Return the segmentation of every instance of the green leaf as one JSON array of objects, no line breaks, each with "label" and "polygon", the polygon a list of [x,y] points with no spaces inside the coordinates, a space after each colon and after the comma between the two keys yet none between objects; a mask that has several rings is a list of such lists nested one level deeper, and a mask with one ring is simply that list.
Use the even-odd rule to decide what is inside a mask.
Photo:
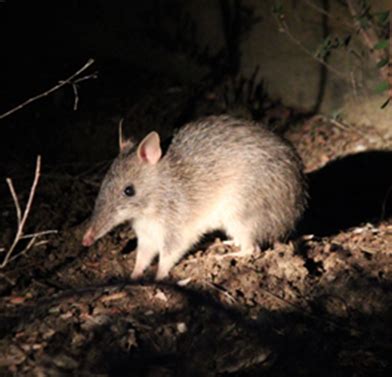
[{"label": "green leaf", "polygon": [[375,89],[376,93],[380,93],[385,91],[389,89],[389,83],[386,81],[384,81],[377,85]]},{"label": "green leaf", "polygon": [[367,28],[369,23],[368,24],[368,20],[367,18],[363,16],[359,16],[358,19],[359,23],[361,27],[361,28],[365,29]]},{"label": "green leaf", "polygon": [[384,11],[382,12],[378,12],[374,14],[377,18],[378,22],[383,26],[388,24],[389,20],[389,11]]},{"label": "green leaf", "polygon": [[376,64],[377,68],[381,68],[387,65],[389,61],[389,59],[387,58],[385,58],[381,60]]},{"label": "green leaf", "polygon": [[331,116],[331,118],[334,120],[340,120],[342,118],[342,114],[343,114],[341,109],[339,109],[332,111]]},{"label": "green leaf", "polygon": [[275,14],[282,15],[284,11],[283,6],[280,0],[276,0],[272,7],[272,12]]},{"label": "green leaf", "polygon": [[388,46],[389,40],[387,39],[383,39],[379,41],[374,47],[374,49],[386,49]]}]

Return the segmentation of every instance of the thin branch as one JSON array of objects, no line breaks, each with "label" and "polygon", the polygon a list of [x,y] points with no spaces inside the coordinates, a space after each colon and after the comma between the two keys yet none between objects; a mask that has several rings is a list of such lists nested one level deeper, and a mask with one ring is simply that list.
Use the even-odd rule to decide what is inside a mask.
[{"label": "thin branch", "polygon": [[303,0],[307,5],[315,10],[320,13],[328,17],[331,17],[331,14],[321,7],[315,4],[311,1],[307,0]]},{"label": "thin branch", "polygon": [[283,22],[284,31],[289,38],[293,42],[299,46],[301,50],[321,64],[326,67],[326,68],[337,76],[345,80],[345,81],[349,81],[344,73],[336,69],[317,56],[305,47],[290,31],[286,22]]},{"label": "thin branch", "polygon": [[350,131],[362,137],[367,137],[366,133],[358,129],[358,128],[346,123],[344,123],[335,119],[334,118],[319,114],[320,115],[316,115],[311,118],[311,121],[316,121],[321,120],[325,122],[328,122],[335,126],[341,130],[346,132]]},{"label": "thin branch", "polygon": [[224,287],[220,286],[217,284],[209,281],[205,279],[201,280],[209,287],[224,295],[229,303],[234,304],[238,302],[234,296]]},{"label": "thin branch", "polygon": [[77,84],[90,79],[95,79],[99,76],[98,75],[97,71],[92,74],[84,76],[80,78],[73,80],[69,82],[65,81],[61,81],[58,83],[70,84],[72,87],[74,95],[74,102],[73,109],[75,112],[78,108],[79,100],[78,88],[80,87]]},{"label": "thin branch", "polygon": [[349,82],[350,81],[347,77],[347,75],[328,64],[325,61],[318,57],[304,46],[301,41],[298,40],[291,32],[286,22],[282,16],[277,16],[279,17],[275,17],[275,18],[277,22],[280,27],[279,29],[280,31],[285,33],[290,40],[294,43],[304,52],[318,62],[324,66],[331,72],[342,79]]},{"label": "thin branch", "polygon": [[[50,89],[36,96],[30,98],[17,106],[6,112],[0,115],[0,120],[3,119],[24,107],[37,100],[47,96],[67,84],[73,85],[77,77],[94,63],[94,59],[89,59],[85,65],[69,77],[67,79],[59,81],[59,83]],[[91,75],[87,76],[79,80],[83,81],[89,78],[97,78],[96,73]]]},{"label": "thin branch", "polygon": [[[26,223],[28,216],[30,212],[37,185],[39,180],[41,167],[41,156],[38,156],[37,158],[34,178],[33,182],[25,209],[18,224],[16,234],[13,241],[4,258],[4,259],[0,265],[0,268],[4,268],[10,260],[11,256],[15,249],[23,234],[24,227]],[[35,242],[36,237],[32,237],[28,245],[29,249],[31,247],[30,243],[34,240]],[[17,198],[15,206],[19,205]],[[11,181],[11,187],[13,188],[12,182],[9,177],[9,181]],[[15,190],[14,192],[13,197],[16,197]]]},{"label": "thin branch", "polygon": [[13,199],[16,211],[17,217],[17,221],[18,227],[20,227],[21,219],[21,210],[19,201],[15,190],[13,184],[12,180],[9,178],[7,178],[6,181],[7,183]]},{"label": "thin branch", "polygon": [[11,286],[15,285],[15,281],[10,278],[3,273],[0,273],[0,278],[2,278],[8,282]]},{"label": "thin branch", "polygon": [[[361,25],[359,12],[357,9],[357,2],[354,0],[347,0],[347,4],[350,12],[352,16],[356,27],[362,38],[363,43],[368,49],[373,60],[376,64],[378,63],[387,57],[386,51],[382,49],[378,49],[374,48],[380,39],[375,30],[374,26],[372,25],[366,28]],[[386,66],[380,68],[380,73],[383,79],[387,81],[388,79],[388,65],[384,65]]]},{"label": "thin branch", "polygon": [[74,85],[75,84],[78,84],[84,81],[92,79],[96,79],[98,76],[98,71],[95,71],[95,72],[89,75],[84,76],[80,78],[73,80]]},{"label": "thin branch", "polygon": [[312,1],[308,0],[302,0],[304,3],[314,10],[338,23],[345,26],[352,31],[353,27],[350,23],[342,21],[339,22],[337,21],[335,16],[321,7],[317,5]]},{"label": "thin branch", "polygon": [[46,231],[42,231],[34,233],[24,235],[19,239],[27,239],[35,237],[39,237],[44,235],[53,234],[57,234],[58,232],[58,230],[44,230]]},{"label": "thin branch", "polygon": [[33,246],[35,247],[43,245],[49,242],[47,241],[49,240],[41,240],[41,241],[36,243],[37,238],[40,236],[40,233],[37,233],[28,243],[26,247],[19,253],[18,254],[11,257],[8,262],[10,262],[26,254]]},{"label": "thin branch", "polygon": [[36,165],[34,180],[30,190],[30,192],[26,207],[23,215],[20,228],[21,228],[22,232],[30,211],[32,203],[35,193],[37,185],[39,180],[41,168],[41,158],[40,154],[37,158]]},{"label": "thin branch", "polygon": [[7,263],[16,259],[16,258],[25,254],[31,249],[35,242],[37,237],[34,237],[30,239],[27,245],[20,253],[9,258],[9,261],[8,259]]},{"label": "thin branch", "polygon": [[77,85],[73,83],[72,86],[72,87],[74,94],[74,101],[73,110],[76,111],[78,107],[79,99],[78,91],[78,87]]}]

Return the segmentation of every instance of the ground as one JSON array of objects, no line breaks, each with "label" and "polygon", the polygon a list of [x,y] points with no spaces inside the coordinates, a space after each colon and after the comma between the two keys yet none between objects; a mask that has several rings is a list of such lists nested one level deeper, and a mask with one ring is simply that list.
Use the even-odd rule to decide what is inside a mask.
[{"label": "ground", "polygon": [[[157,283],[152,280],[156,264],[148,270],[144,282],[131,282],[129,278],[135,258],[135,241],[129,226],[125,225],[113,231],[88,250],[80,245],[84,226],[81,220],[89,215],[105,165],[95,165],[71,174],[65,166],[42,176],[34,207],[29,218],[29,230],[59,229],[59,233],[41,237],[48,242],[36,246],[7,265],[0,273],[0,374],[7,376],[244,376],[380,376],[391,373],[392,333],[392,245],[390,148],[392,143],[372,127],[362,128],[318,116],[301,118],[283,131],[302,156],[309,181],[311,197],[308,218],[292,238],[250,257],[217,259],[216,256],[232,251],[233,247],[224,243],[219,237],[206,239],[178,263],[166,281]],[[0,245],[9,245],[15,231],[13,203],[11,197],[1,209],[1,225],[5,231],[1,234]],[[24,199],[28,193],[28,184],[21,194]],[[280,108],[278,114],[288,114]]]}]

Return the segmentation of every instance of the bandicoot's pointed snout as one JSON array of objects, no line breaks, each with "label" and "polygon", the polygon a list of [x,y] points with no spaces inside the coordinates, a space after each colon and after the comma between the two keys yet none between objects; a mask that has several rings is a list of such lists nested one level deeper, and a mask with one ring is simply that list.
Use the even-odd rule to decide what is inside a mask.
[{"label": "bandicoot's pointed snout", "polygon": [[83,237],[82,244],[83,246],[87,247],[91,246],[94,242],[95,241],[95,237],[93,228],[89,228],[85,233]]}]

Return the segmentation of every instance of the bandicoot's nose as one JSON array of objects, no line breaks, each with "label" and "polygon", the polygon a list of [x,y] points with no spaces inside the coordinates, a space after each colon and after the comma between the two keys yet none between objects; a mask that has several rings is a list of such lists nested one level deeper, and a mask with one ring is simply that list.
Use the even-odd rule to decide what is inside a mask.
[{"label": "bandicoot's nose", "polygon": [[91,246],[94,242],[95,240],[94,236],[94,232],[92,228],[89,228],[86,232],[83,237],[82,244],[83,246],[87,247]]}]

